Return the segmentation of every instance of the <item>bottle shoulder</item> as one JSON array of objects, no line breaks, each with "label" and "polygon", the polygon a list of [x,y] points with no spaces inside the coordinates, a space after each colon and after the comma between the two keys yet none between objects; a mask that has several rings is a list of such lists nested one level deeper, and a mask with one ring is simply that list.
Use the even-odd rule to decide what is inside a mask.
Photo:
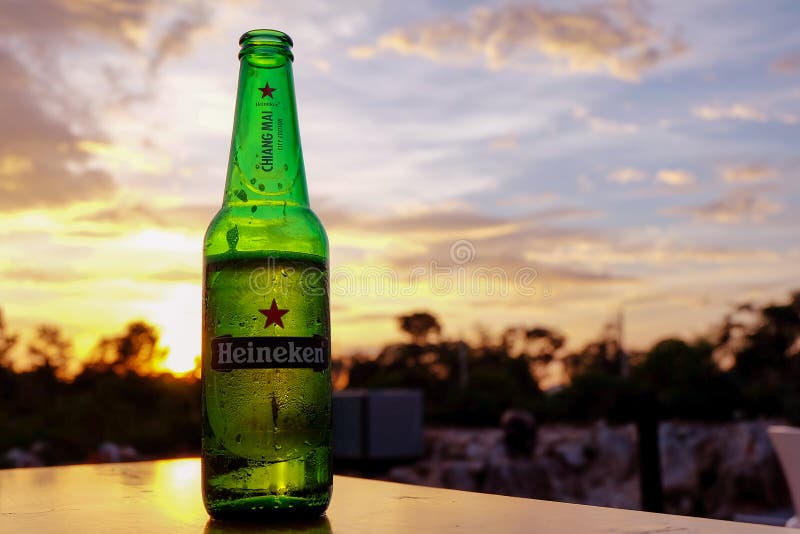
[{"label": "bottle shoulder", "polygon": [[204,240],[204,256],[231,259],[251,257],[300,254],[317,257],[319,261],[326,262],[329,255],[327,235],[321,222],[317,216],[309,207],[276,202],[275,204],[262,204],[225,206],[216,214],[207,228]]}]

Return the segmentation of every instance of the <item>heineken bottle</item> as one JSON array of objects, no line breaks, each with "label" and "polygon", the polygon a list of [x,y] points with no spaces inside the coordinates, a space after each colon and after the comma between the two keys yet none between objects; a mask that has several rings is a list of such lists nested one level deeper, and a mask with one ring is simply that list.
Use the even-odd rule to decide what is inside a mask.
[{"label": "heineken bottle", "polygon": [[331,455],[331,398],[327,236],[321,224],[309,206],[299,135],[292,72],[292,42],[288,35],[274,30],[252,30],[241,37],[240,70],[233,132],[223,205],[208,227],[205,238],[202,361],[203,436],[202,443],[203,498],[211,517],[243,519],[288,516],[310,517],[322,515],[329,503],[332,486]]}]

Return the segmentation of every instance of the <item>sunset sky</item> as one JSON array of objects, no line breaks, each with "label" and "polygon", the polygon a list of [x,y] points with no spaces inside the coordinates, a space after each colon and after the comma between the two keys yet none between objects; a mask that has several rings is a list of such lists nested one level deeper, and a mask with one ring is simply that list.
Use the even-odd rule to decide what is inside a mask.
[{"label": "sunset sky", "polygon": [[[58,324],[75,342],[76,355],[84,356],[100,336],[121,332],[128,321],[141,318],[157,324],[170,351],[167,367],[179,371],[191,368],[200,346],[200,290],[202,234],[222,198],[236,92],[238,36],[255,27],[279,28],[293,36],[300,126],[312,205],[327,227],[332,248],[332,318],[335,355],[371,349],[398,338],[397,314],[430,309],[443,321],[445,337],[471,336],[517,324],[558,326],[576,347],[593,337],[621,308],[626,315],[626,344],[641,348],[662,336],[703,334],[738,301],[780,299],[800,285],[800,150],[800,4],[795,1],[567,2],[203,2],[12,0],[3,4],[0,28],[0,304],[12,329],[25,333],[41,323]],[[458,276],[473,280],[477,269],[508,277],[507,287],[458,287]],[[449,268],[451,286],[430,284],[429,272]],[[412,289],[407,284],[414,269],[425,273]],[[396,285],[384,283],[389,268],[399,277]]]}]

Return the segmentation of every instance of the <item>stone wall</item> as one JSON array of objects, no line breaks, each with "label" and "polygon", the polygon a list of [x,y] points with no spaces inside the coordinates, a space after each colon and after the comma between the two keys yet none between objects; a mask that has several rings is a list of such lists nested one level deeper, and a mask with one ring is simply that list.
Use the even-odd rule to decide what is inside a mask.
[{"label": "stone wall", "polygon": [[[530,457],[510,457],[506,452],[502,431],[498,429],[430,429],[426,431],[426,457],[413,464],[390,469],[388,479],[400,482],[576,503],[634,509],[640,508],[637,439],[634,425],[609,426],[602,422],[588,426],[566,425],[544,425],[539,429],[536,447]],[[713,424],[666,422],[659,427],[665,512],[722,518],[730,517],[735,513],[755,513],[789,506],[789,497],[778,463],[766,434],[766,423],[758,421]]]}]

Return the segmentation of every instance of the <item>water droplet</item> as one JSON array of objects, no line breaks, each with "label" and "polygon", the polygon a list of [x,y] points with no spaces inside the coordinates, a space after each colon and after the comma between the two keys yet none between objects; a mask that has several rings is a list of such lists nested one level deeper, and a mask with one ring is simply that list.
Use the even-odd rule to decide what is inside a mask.
[{"label": "water droplet", "polygon": [[241,433],[240,433],[235,436],[235,440],[237,444],[240,444],[242,440],[242,436]]},{"label": "water droplet", "polygon": [[275,450],[279,450],[283,447],[281,445],[276,443],[274,446]]},{"label": "water droplet", "polygon": [[263,192],[265,190],[265,186],[262,182],[261,185],[260,183],[258,187],[259,189],[259,190]]},{"label": "water droplet", "polygon": [[311,446],[312,445],[310,441],[308,440],[304,440],[304,444],[307,446]]},{"label": "water droplet", "polygon": [[253,207],[252,205],[251,212],[255,213],[257,209],[257,206],[254,205]]},{"label": "water droplet", "polygon": [[243,322],[241,322],[237,324],[241,327],[244,327],[245,325],[245,323]]},{"label": "water droplet", "polygon": [[253,177],[250,181],[250,183],[254,185],[256,183],[256,179],[254,178]]},{"label": "water droplet", "polygon": [[236,249],[238,243],[239,237],[238,226],[234,225],[233,227],[228,230],[226,236],[229,247],[232,250]]},{"label": "water droplet", "polygon": [[278,183],[277,186],[278,190],[283,189],[283,185],[282,183]]},{"label": "water droplet", "polygon": [[283,167],[285,171],[288,170],[288,164],[285,163]]}]

